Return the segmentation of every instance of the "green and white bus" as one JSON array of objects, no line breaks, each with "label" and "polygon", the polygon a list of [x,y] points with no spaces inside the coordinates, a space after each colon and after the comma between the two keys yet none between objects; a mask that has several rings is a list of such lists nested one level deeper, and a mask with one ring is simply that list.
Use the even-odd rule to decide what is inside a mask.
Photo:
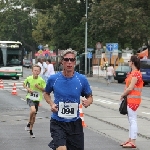
[{"label": "green and white bus", "polygon": [[0,77],[11,77],[9,78],[16,77],[14,78],[19,79],[20,76],[23,76],[23,54],[24,54],[23,52],[22,43],[18,41],[0,41]]}]

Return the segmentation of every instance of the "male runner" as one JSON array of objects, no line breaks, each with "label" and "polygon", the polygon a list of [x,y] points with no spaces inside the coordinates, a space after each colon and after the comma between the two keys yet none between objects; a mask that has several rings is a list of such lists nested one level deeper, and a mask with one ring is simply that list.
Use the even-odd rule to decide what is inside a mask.
[{"label": "male runner", "polygon": [[[82,101],[82,105],[85,107],[89,107],[93,100],[92,96],[92,92],[89,84],[85,76],[78,73],[74,71],[74,67],[76,62],[76,53],[73,49],[69,49],[64,51],[62,55],[62,59],[63,71],[49,77],[45,90],[44,97],[47,102],[50,106],[51,111],[53,112],[51,117],[50,124],[50,128],[51,136],[53,140],[49,143],[49,147],[53,149],[54,150],[84,150],[84,136],[83,132],[82,121],[80,117],[79,116],[79,112],[80,96],[84,96],[85,97]],[[51,100],[50,94],[53,90],[54,96],[54,101]]]}]

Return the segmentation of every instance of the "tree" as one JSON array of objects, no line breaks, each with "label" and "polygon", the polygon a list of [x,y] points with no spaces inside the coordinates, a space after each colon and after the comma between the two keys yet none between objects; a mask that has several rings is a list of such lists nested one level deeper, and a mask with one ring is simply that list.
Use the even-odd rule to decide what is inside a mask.
[{"label": "tree", "polygon": [[144,12],[143,8],[138,8],[134,6],[133,5],[130,0],[129,0],[125,2],[118,0],[108,1],[110,0],[102,0],[99,5],[93,5],[92,10],[89,16],[90,28],[90,32],[92,36],[99,37],[104,43],[109,42],[117,42],[119,43],[121,48],[124,48],[126,44],[127,45],[131,46],[132,48],[137,49],[143,42],[144,36],[147,30],[147,20],[148,18]]},{"label": "tree", "polygon": [[[66,1],[62,1],[59,3],[55,3],[57,2],[51,4],[50,9],[44,7],[46,11],[41,10],[39,6],[38,9],[40,9],[40,12],[38,16],[38,23],[36,27],[36,30],[33,31],[33,35],[34,39],[38,42],[46,43],[51,45],[55,45],[57,48],[61,49],[65,49],[70,47],[74,49],[83,49],[84,37],[84,32],[85,32],[84,28],[84,24],[80,23],[82,18],[83,17],[85,13],[83,10],[83,5],[84,7],[86,6],[82,3],[78,4],[76,0],[70,0]],[[45,6],[45,1],[41,4]]]},{"label": "tree", "polygon": [[0,39],[3,40],[7,40],[20,41],[22,42],[24,47],[33,51],[35,50],[35,42],[32,37],[32,29],[33,27],[32,18],[30,15],[30,10],[25,11],[24,7],[25,8],[26,8],[24,3],[20,3],[20,1],[19,1],[13,0],[15,1],[6,1],[1,8],[2,11],[0,13],[0,19],[3,20],[1,24],[0,25],[1,30],[0,31]]},{"label": "tree", "polygon": [[[4,11],[0,11],[0,19],[3,20],[0,26],[0,39],[7,39],[21,40],[27,46],[31,49],[35,49],[35,45],[42,44],[47,44],[56,46],[57,49],[65,49],[70,47],[81,52],[82,53],[85,49],[84,45],[85,41],[85,0],[80,0],[80,3],[77,3],[77,0],[14,0],[10,1],[0,1],[0,9]],[[121,49],[127,47],[131,48],[136,49],[148,41],[150,33],[150,20],[149,16],[150,12],[150,1],[148,0],[143,1],[131,0],[121,1],[123,0],[88,0],[89,3],[88,8],[88,47],[95,47],[95,43],[99,41],[103,43],[103,45],[108,42],[114,42],[119,43],[119,48]],[[37,14],[32,14],[34,10]],[[19,8],[16,6],[22,6]]]}]

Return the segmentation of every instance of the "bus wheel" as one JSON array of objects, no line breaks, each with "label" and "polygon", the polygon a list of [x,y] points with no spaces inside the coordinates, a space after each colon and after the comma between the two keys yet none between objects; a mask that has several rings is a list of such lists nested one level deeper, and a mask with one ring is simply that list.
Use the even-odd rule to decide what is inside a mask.
[{"label": "bus wheel", "polygon": [[16,80],[19,80],[19,76],[18,77],[17,75]]}]

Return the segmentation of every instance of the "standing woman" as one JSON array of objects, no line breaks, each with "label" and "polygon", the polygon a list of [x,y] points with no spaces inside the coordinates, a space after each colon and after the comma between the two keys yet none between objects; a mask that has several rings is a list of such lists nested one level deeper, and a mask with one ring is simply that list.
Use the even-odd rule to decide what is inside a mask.
[{"label": "standing woman", "polygon": [[131,56],[130,60],[128,61],[130,66],[132,70],[130,74],[127,76],[126,81],[125,79],[126,84],[124,92],[121,96],[120,100],[122,100],[124,96],[127,96],[127,109],[128,113],[129,127],[129,139],[125,142],[120,145],[124,148],[136,148],[135,142],[137,137],[137,129],[138,131],[137,124],[137,109],[139,106],[141,102],[141,94],[143,86],[142,73],[141,75],[140,68],[140,59],[136,56]]}]

